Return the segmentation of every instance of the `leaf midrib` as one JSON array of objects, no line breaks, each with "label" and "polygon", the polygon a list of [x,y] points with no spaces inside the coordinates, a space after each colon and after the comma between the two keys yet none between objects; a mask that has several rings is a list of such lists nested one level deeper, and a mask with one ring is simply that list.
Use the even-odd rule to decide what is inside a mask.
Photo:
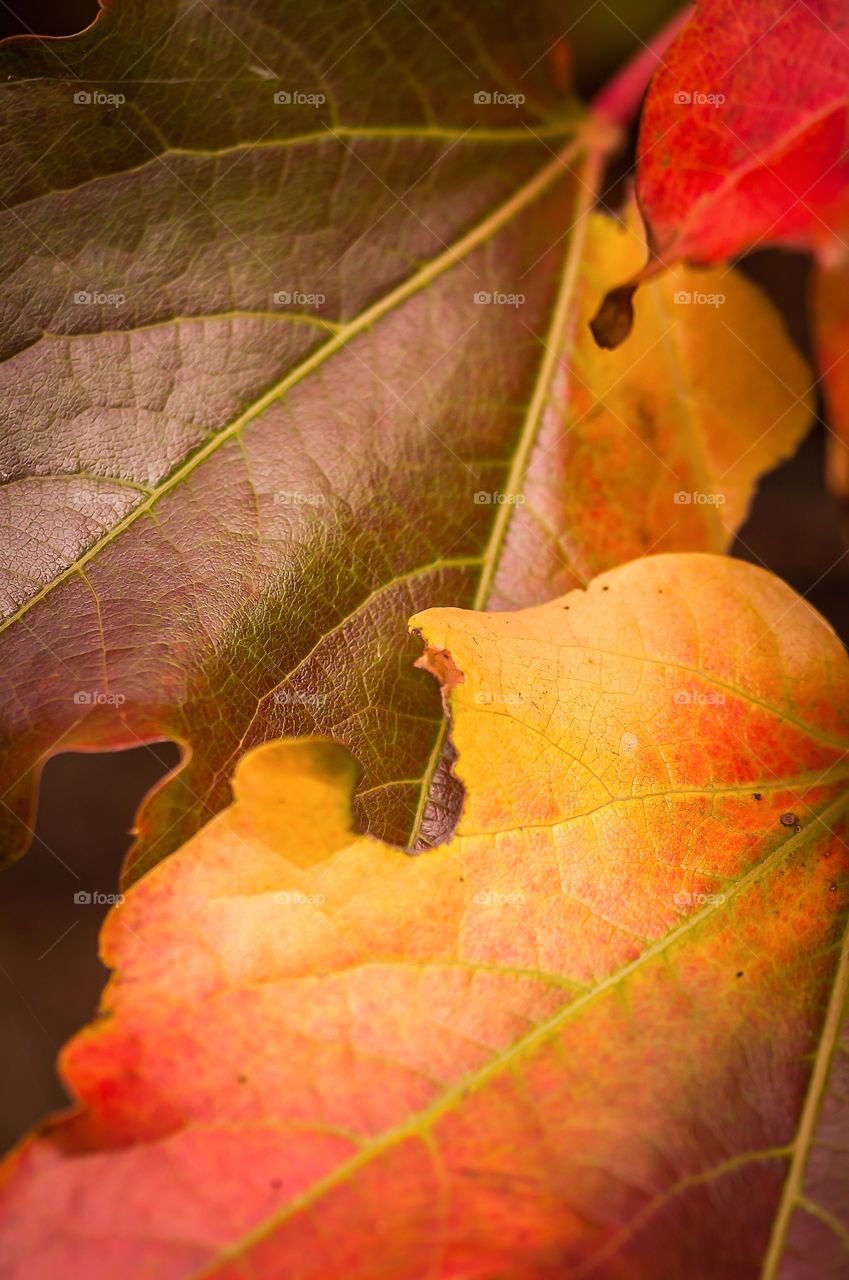
[{"label": "leaf midrib", "polygon": [[[625,805],[650,801],[691,796],[706,798],[723,797],[737,795],[751,795],[754,791],[764,794],[784,791],[796,795],[795,787],[810,783],[805,795],[818,783],[831,785],[839,781],[849,782],[849,763],[842,771],[829,777],[829,770],[815,774],[801,775],[794,777],[792,784],[782,781],[772,783],[757,781],[744,785],[711,787],[707,786],[671,788],[635,793],[631,795],[611,795],[589,808],[560,816],[550,822],[524,822],[515,827],[498,826],[497,830],[468,830],[459,825],[457,836],[464,838],[486,837],[496,835],[501,836],[519,831],[552,830],[572,822],[590,817],[611,805]],[[713,879],[727,879],[710,873],[699,872]],[[576,757],[572,757],[579,764],[583,763]]]},{"label": "leaf midrib", "polygon": [[0,633],[16,622],[119,537],[158,502],[192,475],[197,468],[279,398],[357,336],[453,266],[463,257],[485,242],[558,180],[570,175],[567,162],[583,149],[584,138],[580,130],[560,152],[491,214],[413,275],[363,311],[280,379],[241,414],[192,454],[130,512],[70,566],[43,587],[0,624]]},{"label": "leaf midrib", "polygon": [[809,1154],[814,1142],[819,1113],[829,1082],[832,1061],[845,1015],[847,996],[849,992],[849,919],[841,941],[839,962],[815,1056],[813,1068],[799,1122],[792,1144],[792,1156],[763,1264],[761,1280],[776,1280],[783,1258],[787,1237],[794,1211],[805,1203],[804,1182]]},{"label": "leaf midrib", "polygon": [[[586,172],[578,177],[578,194],[571,230],[571,240],[564,260],[562,275],[531,400],[505,485],[505,492],[509,494],[521,488],[537,436],[554,372],[567,327],[586,234],[587,220],[596,198],[597,185],[605,157],[603,150],[588,148]],[[480,611],[486,607],[497,571],[513,508],[505,502],[498,508],[482,560],[481,574],[471,609]],[[409,836],[409,847],[415,848],[420,836],[430,794],[443,753],[448,731],[448,720],[444,715],[423,774],[417,806]]]},{"label": "leaf midrib", "polygon": [[[218,1266],[226,1261],[241,1258],[251,1246],[265,1239],[276,1228],[313,1204],[389,1148],[412,1136],[424,1139],[424,1133],[440,1117],[503,1070],[507,1070],[555,1033],[576,1014],[656,958],[705,921],[726,908],[730,902],[788,858],[810,833],[804,832],[793,836],[762,861],[758,862],[725,893],[722,904],[709,904],[649,946],[634,960],[616,970],[597,985],[495,1056],[483,1067],[465,1076],[431,1104],[400,1125],[387,1131],[291,1202],[282,1212],[273,1215],[260,1226],[245,1234],[236,1246],[222,1249],[191,1278],[197,1280],[213,1277]],[[844,797],[830,805],[817,817],[824,826],[847,805]]]}]

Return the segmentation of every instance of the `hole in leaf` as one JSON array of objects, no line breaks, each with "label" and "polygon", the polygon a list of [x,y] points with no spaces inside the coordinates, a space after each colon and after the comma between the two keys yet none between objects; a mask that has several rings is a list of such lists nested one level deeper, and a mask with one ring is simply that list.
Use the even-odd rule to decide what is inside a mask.
[{"label": "hole in leaf", "polygon": [[97,0],[26,0],[11,0],[0,8],[0,38],[25,35],[33,35],[47,37],[58,37],[75,35],[91,25],[101,10]]}]

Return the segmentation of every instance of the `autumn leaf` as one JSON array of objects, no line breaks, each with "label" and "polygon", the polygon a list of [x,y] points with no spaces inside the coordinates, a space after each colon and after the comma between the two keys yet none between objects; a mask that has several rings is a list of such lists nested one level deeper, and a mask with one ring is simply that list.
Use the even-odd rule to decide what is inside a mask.
[{"label": "autumn leaf", "polygon": [[[124,747],[166,737],[183,745],[183,768],[142,806],[128,879],[178,846],[230,798],[229,779],[241,753],[272,737],[322,732],[350,746],[362,769],[356,817],[369,831],[400,843],[431,844],[452,828],[459,798],[440,761],[439,699],[411,674],[415,648],[395,639],[409,613],[437,602],[479,607],[537,603],[645,550],[721,549],[742,516],[754,478],[789,452],[807,424],[806,374],[767,302],[739,280],[725,289],[755,334],[748,353],[703,312],[668,333],[668,297],[647,306],[639,360],[605,364],[586,349],[585,323],[611,279],[604,265],[630,256],[624,237],[588,214],[616,131],[587,117],[567,94],[560,4],[535,4],[528,15],[502,0],[419,16],[407,6],[362,6],[341,25],[332,11],[261,0],[233,7],[186,3],[110,6],[84,34],[56,45],[21,39],[0,49],[4,114],[13,134],[3,238],[5,439],[1,447],[9,554],[2,642],[2,847],[13,857],[27,840],[39,768],[57,750]],[[706,334],[731,383],[699,403],[708,356],[694,349]],[[675,492],[712,494],[720,486],[726,506],[675,506]],[[631,499],[632,474],[651,496],[648,510]],[[752,404],[736,400],[748,382]],[[679,416],[687,435],[671,438]]]},{"label": "autumn leaf", "polygon": [[638,144],[637,191],[648,228],[649,255],[646,267],[612,295],[596,320],[600,341],[612,346],[627,334],[630,297],[636,284],[678,261],[712,263],[739,256],[744,251],[776,245],[811,251],[824,268],[846,260],[849,235],[849,164],[846,151],[846,117],[849,106],[849,14],[842,0],[817,0],[787,5],[779,0],[755,0],[742,6],[730,0],[703,0],[663,57],[645,99]]},{"label": "autumn leaf", "polygon": [[849,1058],[849,1021],[846,1017],[847,976],[844,947],[844,962],[829,1005],[828,1022],[823,1030],[822,1043],[833,1051],[818,1054],[801,1121],[794,1162],[782,1193],[777,1230],[773,1232],[767,1273],[795,1280],[823,1280],[827,1277],[839,1277],[845,1272],[849,1234],[849,1216],[846,1199],[847,1175],[847,1062]]},{"label": "autumn leaf", "polygon": [[[588,323],[609,282],[637,271],[645,256],[645,243],[635,213],[626,228],[601,215],[589,218],[570,355],[556,372],[553,390],[567,410],[544,422],[524,490],[528,502],[514,513],[506,543],[506,563],[519,559],[528,588],[517,590],[507,571],[496,578],[492,607],[529,606],[551,598],[547,585],[563,592],[634,556],[636,526],[644,545],[658,552],[679,549],[726,551],[744,520],[760,472],[794,451],[814,409],[808,370],[795,351],[764,294],[737,270],[677,268],[648,283],[637,298],[635,335],[624,350],[601,351],[590,335]],[[570,525],[545,558],[544,528],[555,529],[565,496]]]},{"label": "autumn leaf", "polygon": [[[165,735],[184,745],[182,775],[154,797],[140,818],[139,868],[169,850],[227,800],[229,772],[242,750],[267,737],[326,729],[352,746],[365,770],[360,815],[373,829],[403,839],[412,829],[439,715],[436,698],[416,695],[408,655],[384,656],[384,638],[431,599],[474,602],[484,560],[496,554],[496,507],[475,505],[474,492],[504,488],[539,374],[539,340],[550,328],[579,185],[569,163],[586,171],[579,113],[557,68],[539,56],[562,29],[559,6],[538,5],[528,22],[503,2],[436,14],[430,30],[408,6],[361,6],[357,13],[261,0],[239,6],[186,2],[148,6],[120,3],[62,47],[17,41],[0,51],[5,116],[17,139],[7,174],[16,200],[5,217],[6,387],[5,496],[10,540],[4,644],[4,847],[19,848],[33,803],[31,773],[55,749],[128,746]],[[528,103],[475,102],[475,93],[504,98],[520,88]],[[524,304],[475,305],[481,290]],[[393,763],[374,747],[392,741]]]},{"label": "autumn leaf", "polygon": [[830,1060],[846,972],[849,660],[829,626],[784,584],[758,568],[719,556],[677,554],[640,559],[542,607],[509,613],[432,609],[412,620],[450,701],[457,766],[468,796],[452,842],[415,858],[352,830],[353,761],[339,745],[316,739],[265,744],[236,768],[236,802],[134,887],[105,923],[102,954],[114,971],[97,1021],[66,1048],[62,1070],[79,1106],[24,1142],[5,1167],[3,1226],[8,1277],[274,1277],[507,1277],[511,1280],[705,1278],[779,1274],[789,1230],[803,1214],[791,1193],[810,1155],[810,1112]]},{"label": "autumn leaf", "polygon": [[829,488],[845,501],[849,496],[849,424],[846,413],[847,261],[849,257],[849,161],[846,150],[846,120],[849,109],[849,13],[839,0],[823,0],[787,6],[774,0],[763,0],[740,7],[722,0],[707,0],[667,52],[647,95],[638,148],[638,192],[649,226],[651,254],[648,272],[682,257],[695,262],[715,262],[753,248],[782,245],[814,254],[810,312],[817,363],[829,410],[826,456]]},{"label": "autumn leaf", "polygon": [[849,95],[849,14],[840,0],[817,0],[788,6],[776,0],[757,0],[742,7],[729,0],[705,0],[664,56],[646,98],[638,147],[638,194],[649,225],[652,251],[666,263],[682,258],[703,263],[734,257],[754,245],[777,244],[816,251],[826,262],[846,252],[839,233],[849,231],[849,164],[845,152],[845,126]]}]

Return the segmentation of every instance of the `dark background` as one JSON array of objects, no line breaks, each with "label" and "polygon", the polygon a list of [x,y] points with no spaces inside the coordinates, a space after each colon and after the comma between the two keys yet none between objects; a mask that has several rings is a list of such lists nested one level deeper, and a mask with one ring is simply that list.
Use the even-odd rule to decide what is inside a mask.
[{"label": "dark background", "polygon": [[[75,905],[72,895],[79,890],[115,892],[136,808],[145,792],[178,761],[179,752],[171,742],[114,753],[65,753],[50,760],[43,773],[34,845],[23,859],[0,876],[0,1147],[7,1148],[35,1121],[67,1100],[53,1068],[59,1048],[95,1011],[106,973],[97,956],[97,936],[106,907]],[[820,418],[798,456],[764,479],[733,551],[738,557],[761,564],[787,581],[827,617],[845,642],[849,636],[849,560],[842,540],[835,506],[825,492],[822,477],[824,426]],[[664,0],[564,1],[564,27],[573,22],[568,38],[574,51],[576,78],[581,91],[588,96],[675,8]],[[747,258],[744,269],[774,296],[798,345],[811,356],[804,309],[808,264],[802,256],[769,251]],[[97,0],[19,0],[11,5],[0,0],[0,38],[16,34],[65,35],[79,31],[96,17]],[[611,178],[626,175],[633,159],[633,147]],[[615,204],[617,186],[608,197]]]}]

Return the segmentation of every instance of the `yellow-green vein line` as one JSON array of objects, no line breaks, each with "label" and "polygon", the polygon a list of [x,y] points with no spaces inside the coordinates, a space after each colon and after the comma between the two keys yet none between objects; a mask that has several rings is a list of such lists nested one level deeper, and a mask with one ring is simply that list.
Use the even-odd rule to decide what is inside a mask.
[{"label": "yellow-green vein line", "polygon": [[776,1280],[793,1210],[802,1200],[802,1184],[819,1111],[827,1083],[834,1051],[844,1017],[847,992],[849,988],[849,922],[844,933],[837,971],[798,1129],[793,1144],[793,1154],[764,1262],[761,1280]]},{"label": "yellow-green vein line", "polygon": [[0,632],[16,621],[94,557],[115,538],[119,536],[161,499],[189,477],[200,465],[280,397],[354,338],[379,320],[396,306],[415,294],[488,239],[563,176],[565,163],[581,150],[585,142],[580,134],[509,199],[479,224],[405,281],[362,312],[275,384],[229,425],[218,433],[168,476],[144,502],[140,503],[67,569],[52,580],[0,624]]},{"label": "yellow-green vein line", "polygon": [[[727,905],[795,852],[804,837],[803,833],[791,838],[761,862],[753,866],[724,896],[724,903],[707,905],[645,949],[637,958],[611,973],[593,988],[553,1015],[481,1067],[459,1080],[435,1101],[407,1120],[382,1134],[357,1154],[317,1180],[311,1188],[293,1199],[288,1206],[245,1234],[238,1245],[221,1248],[212,1260],[195,1273],[194,1280],[212,1276],[222,1260],[241,1257],[251,1245],[267,1238],[269,1232],[311,1205],[386,1150],[407,1138],[418,1137],[453,1107],[484,1086],[501,1071],[512,1067],[516,1059],[527,1055],[598,998],[613,990],[656,958],[663,958],[670,948],[708,920],[727,909]],[[845,808],[845,799],[828,806],[820,816],[824,822]]]}]

